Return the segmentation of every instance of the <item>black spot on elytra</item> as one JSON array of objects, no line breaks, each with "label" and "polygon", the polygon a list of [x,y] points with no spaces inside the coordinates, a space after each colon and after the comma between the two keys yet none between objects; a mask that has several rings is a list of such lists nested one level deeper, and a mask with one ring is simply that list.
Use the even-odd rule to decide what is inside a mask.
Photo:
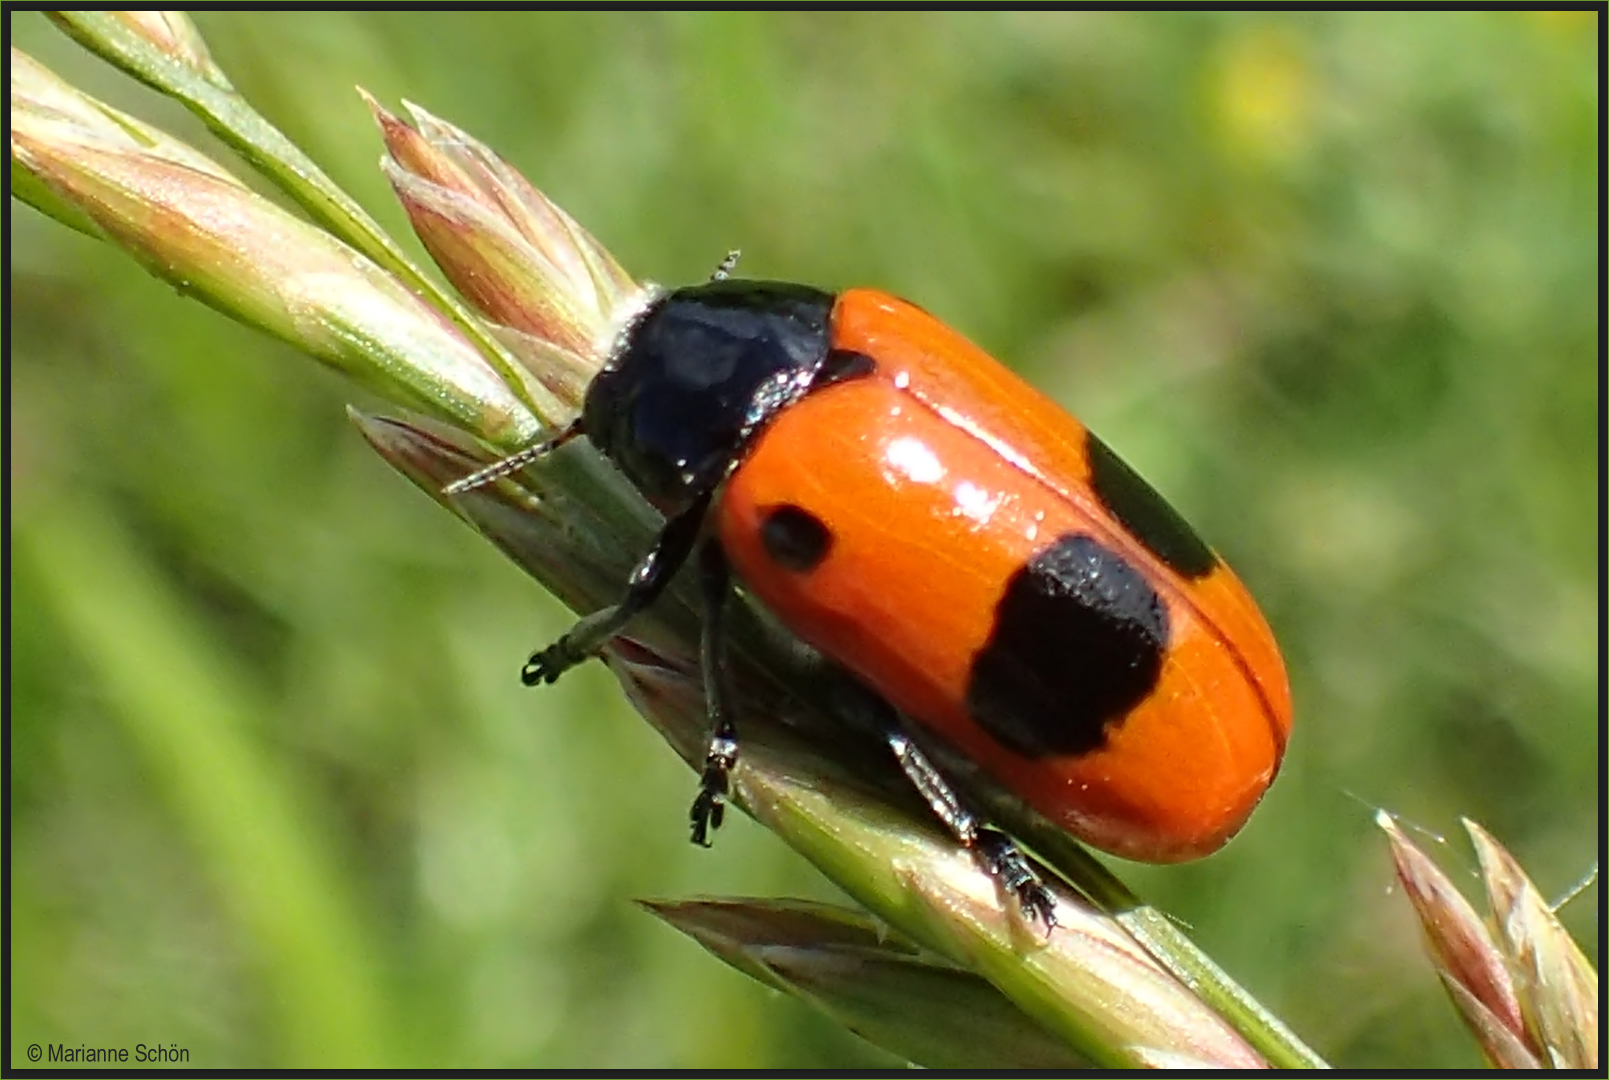
[{"label": "black spot on elytra", "polygon": [[762,543],[770,557],[783,568],[796,573],[806,573],[818,566],[829,552],[833,541],[832,533],[823,521],[803,508],[788,503],[768,509],[760,527]]},{"label": "black spot on elytra", "polygon": [[1091,470],[1090,485],[1107,509],[1150,551],[1176,572],[1189,579],[1198,579],[1209,575],[1218,565],[1217,556],[1200,538],[1191,527],[1154,489],[1095,435],[1088,433],[1087,452]]},{"label": "black spot on elytra", "polygon": [[1135,567],[1087,534],[1067,534],[1036,556],[1012,576],[998,605],[991,637],[973,659],[966,700],[973,719],[1003,745],[1022,755],[1036,758],[1083,754],[1102,747],[1108,725],[1119,723],[1157,684],[1168,642],[1168,619],[1164,603]]}]

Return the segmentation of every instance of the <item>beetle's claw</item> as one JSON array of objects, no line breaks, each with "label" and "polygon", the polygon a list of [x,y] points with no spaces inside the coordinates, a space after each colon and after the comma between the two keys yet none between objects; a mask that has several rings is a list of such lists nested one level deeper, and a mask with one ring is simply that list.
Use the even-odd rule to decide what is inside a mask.
[{"label": "beetle's claw", "polygon": [[712,743],[701,779],[699,792],[695,799],[690,812],[692,843],[709,848],[709,833],[720,828],[724,820],[725,800],[729,790],[729,772],[735,763],[736,755],[735,745],[732,740],[717,737]]},{"label": "beetle's claw", "polygon": [[725,805],[722,795],[704,786],[699,792],[695,799],[690,812],[691,830],[691,841],[696,845],[703,847],[710,847],[709,836],[711,832],[720,828],[723,822]]},{"label": "beetle's claw", "polygon": [[521,670],[522,683],[527,686],[534,686],[543,683],[554,683],[572,664],[563,640],[532,654]]},{"label": "beetle's claw", "polygon": [[1002,883],[1011,894],[1028,920],[1043,925],[1047,936],[1058,924],[1055,914],[1055,898],[1018,846],[1007,835],[987,826],[979,832],[977,849],[989,873]]}]

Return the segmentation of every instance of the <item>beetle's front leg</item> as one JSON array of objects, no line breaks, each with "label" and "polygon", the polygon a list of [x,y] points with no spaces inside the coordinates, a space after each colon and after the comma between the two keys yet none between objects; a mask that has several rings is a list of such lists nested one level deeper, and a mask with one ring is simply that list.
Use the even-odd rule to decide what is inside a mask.
[{"label": "beetle's front leg", "polygon": [[622,631],[629,621],[659,598],[696,544],[712,495],[706,492],[685,510],[669,520],[648,552],[637,565],[630,576],[626,593],[620,602],[583,618],[567,633],[551,646],[533,653],[522,669],[522,681],[528,686],[554,682],[566,671],[592,656],[611,638]]}]

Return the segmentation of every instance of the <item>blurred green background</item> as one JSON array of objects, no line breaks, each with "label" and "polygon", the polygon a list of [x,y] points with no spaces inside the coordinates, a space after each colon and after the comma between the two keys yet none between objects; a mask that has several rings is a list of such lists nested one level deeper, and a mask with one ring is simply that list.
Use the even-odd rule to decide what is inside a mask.
[{"label": "blurred green background", "polygon": [[[1593,14],[1000,15],[206,15],[197,21],[233,81],[401,237],[407,230],[375,166],[381,148],[354,83],[394,105],[406,96],[493,144],[643,276],[674,284],[701,279],[729,247],[742,246],[744,275],[883,287],[915,299],[1029,375],[1121,450],[1226,554],[1263,603],[1292,671],[1298,725],[1283,775],[1243,835],[1221,854],[1193,866],[1119,869],[1331,1061],[1354,1067],[1469,1067],[1479,1060],[1432,975],[1371,818],[1376,807],[1401,813],[1471,885],[1460,814],[1485,823],[1556,896],[1598,856],[1598,22]],[[342,415],[359,393],[304,358],[174,294],[119,254],[13,204],[10,238],[11,718],[10,737],[11,1062],[29,1042],[180,1044],[201,1067],[384,1061],[457,1066],[877,1066],[892,1059],[722,965],[633,906],[631,898],[710,894],[834,896],[812,868],[744,818],[708,853],[684,843],[692,776],[634,715],[599,665],[537,694],[518,685],[519,662],[568,623],[568,612],[374,457]],[[31,14],[9,16],[14,42],[72,82],[223,155],[189,115],[103,67]],[[1596,956],[1596,886],[1562,912]]]}]

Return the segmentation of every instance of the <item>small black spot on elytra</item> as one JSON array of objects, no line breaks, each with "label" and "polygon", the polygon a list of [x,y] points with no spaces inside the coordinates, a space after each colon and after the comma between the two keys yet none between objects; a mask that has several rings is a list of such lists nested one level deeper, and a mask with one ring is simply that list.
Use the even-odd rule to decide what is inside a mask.
[{"label": "small black spot on elytra", "polygon": [[967,691],[967,704],[973,719],[1003,745],[1020,754],[1037,758],[1088,753],[1103,746],[1108,726],[1117,724],[1152,691],[1159,677],[1169,635],[1167,611],[1160,597],[1134,566],[1087,534],[1066,534],[1012,575],[997,606],[991,637],[974,658]]},{"label": "small black spot on elytra", "polygon": [[1091,472],[1091,487],[1108,510],[1150,551],[1176,572],[1189,579],[1204,578],[1219,565],[1217,557],[1188,524],[1155,490],[1114,452],[1090,432],[1087,438],[1087,451]]},{"label": "small black spot on elytra", "polygon": [[822,520],[803,508],[788,503],[768,509],[760,526],[761,540],[767,552],[777,564],[792,572],[807,574],[823,561],[831,549],[833,538],[830,530]]}]

